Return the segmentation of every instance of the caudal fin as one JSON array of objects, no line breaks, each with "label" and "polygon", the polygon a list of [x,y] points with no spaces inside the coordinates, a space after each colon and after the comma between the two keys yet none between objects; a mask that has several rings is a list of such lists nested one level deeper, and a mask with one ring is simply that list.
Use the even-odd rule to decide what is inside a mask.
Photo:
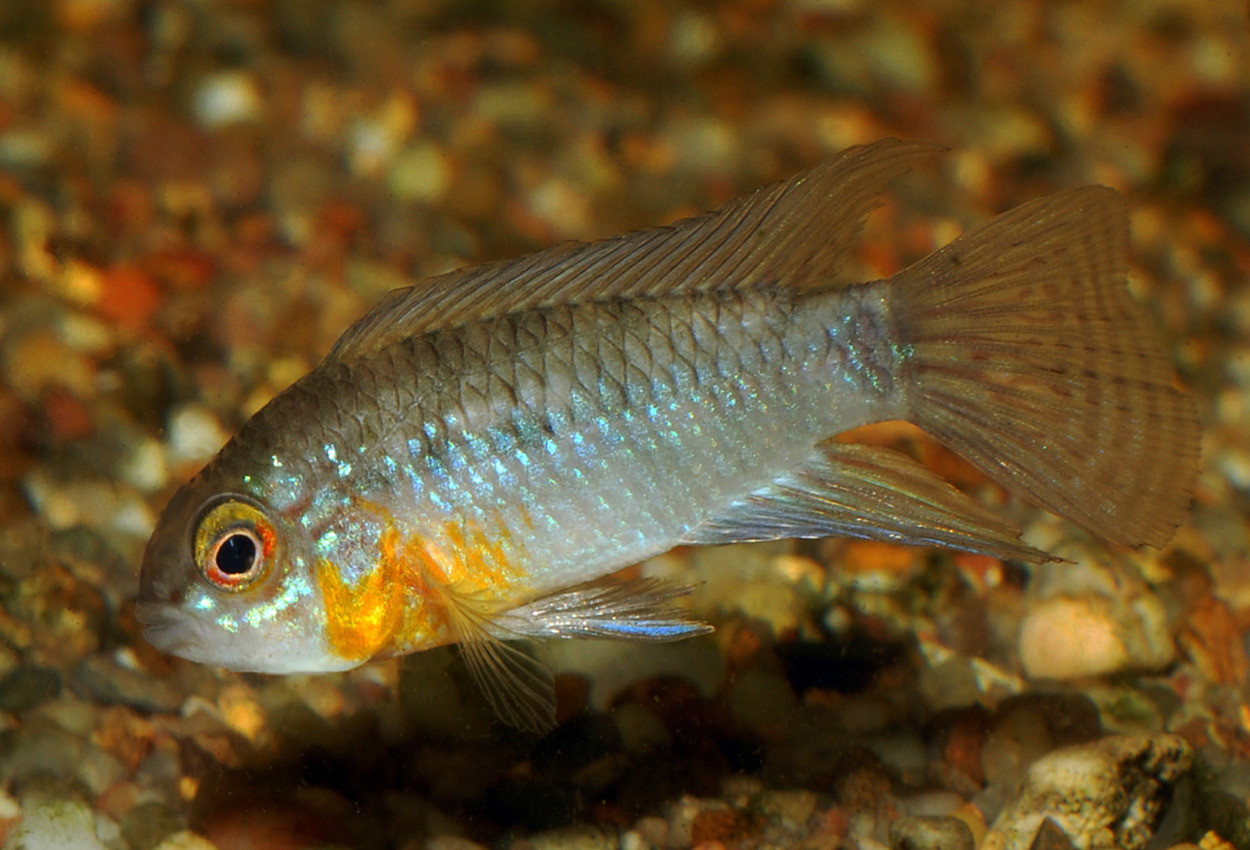
[{"label": "caudal fin", "polygon": [[1095,535],[1121,544],[1163,546],[1184,518],[1197,470],[1200,430],[1192,400],[1172,385],[1172,367],[1161,351],[1149,319],[1127,291],[1124,280],[1128,234],[1126,205],[1114,190],[1096,186],[1071,190],[1024,204],[968,232],[947,247],[899,273],[891,283],[891,306],[903,343],[910,348],[906,370],[909,418],[1007,489],[1024,493]]}]

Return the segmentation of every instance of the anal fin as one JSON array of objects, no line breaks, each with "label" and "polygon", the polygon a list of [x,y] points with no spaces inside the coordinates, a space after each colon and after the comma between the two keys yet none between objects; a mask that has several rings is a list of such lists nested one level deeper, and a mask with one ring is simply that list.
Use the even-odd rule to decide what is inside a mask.
[{"label": "anal fin", "polygon": [[734,503],[726,512],[691,529],[680,542],[699,545],[768,540],[784,538],[853,537],[916,545],[935,545],[1041,564],[1050,556],[1019,541],[1019,530],[905,455],[892,450],[852,444],[824,442],[804,465]]},{"label": "anal fin", "polygon": [[531,637],[600,638],[662,642],[679,640],[712,631],[710,625],[690,619],[684,610],[672,601],[690,592],[688,587],[671,584],[655,578],[626,578],[610,575],[552,593],[497,616],[492,622],[494,626],[515,635]]}]

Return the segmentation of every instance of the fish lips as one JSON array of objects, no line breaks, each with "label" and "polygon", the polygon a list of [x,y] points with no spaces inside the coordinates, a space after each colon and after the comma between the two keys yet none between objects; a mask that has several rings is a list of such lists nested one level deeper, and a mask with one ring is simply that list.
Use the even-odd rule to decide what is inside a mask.
[{"label": "fish lips", "polygon": [[175,605],[167,602],[138,601],[135,608],[135,617],[142,627],[144,640],[161,652],[195,660],[200,653],[197,648],[203,646],[206,638],[202,624],[192,616]]}]

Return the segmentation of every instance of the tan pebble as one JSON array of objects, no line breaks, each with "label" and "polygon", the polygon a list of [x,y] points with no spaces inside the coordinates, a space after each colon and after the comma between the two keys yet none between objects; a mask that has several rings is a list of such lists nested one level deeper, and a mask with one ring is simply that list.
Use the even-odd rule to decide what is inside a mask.
[{"label": "tan pebble", "polygon": [[89,398],[92,394],[95,370],[90,360],[47,331],[37,331],[24,335],[10,347],[5,358],[9,383],[17,394],[27,401],[37,400],[50,387],[62,387],[80,398]]},{"label": "tan pebble", "polygon": [[987,784],[1011,783],[1020,778],[1027,767],[1051,749],[1053,744],[1045,718],[1029,708],[1022,707],[1011,711],[1004,717],[997,721],[987,735],[981,746],[980,759]]},{"label": "tan pebble", "polygon": [[20,822],[22,815],[22,809],[17,800],[6,791],[0,790],[0,844],[6,841],[9,833]]},{"label": "tan pebble", "polygon": [[257,736],[266,725],[266,716],[264,710],[255,699],[253,692],[245,686],[230,686],[223,689],[218,698],[218,703],[223,720],[233,729],[251,741],[255,741]]},{"label": "tan pebble", "polygon": [[390,169],[388,183],[390,190],[399,200],[435,203],[443,198],[450,186],[453,177],[452,164],[441,148],[428,142],[420,142],[407,148],[397,157]]},{"label": "tan pebble", "polygon": [[564,239],[585,238],[592,221],[592,208],[579,186],[558,177],[543,181],[528,194],[527,203],[529,210],[559,237]]},{"label": "tan pebble", "polygon": [[1198,846],[1201,850],[1233,850],[1233,845],[1224,839],[1213,830],[1207,832],[1200,840]]},{"label": "tan pebble", "polygon": [[158,844],[154,850],[217,850],[217,845],[205,838],[189,831],[181,831],[168,836]]},{"label": "tan pebble", "polygon": [[638,820],[630,832],[636,836],[647,845],[658,846],[664,846],[668,844],[670,831],[668,821],[663,818],[655,816],[648,816]]},{"label": "tan pebble", "polygon": [[1021,627],[1019,646],[1021,662],[1029,678],[1065,680],[1105,674],[1122,669],[1128,660],[1128,653],[1118,633],[1118,627],[1106,603],[1099,599],[1058,597],[1043,602],[1027,615]]},{"label": "tan pebble", "polygon": [[987,827],[984,815],[978,807],[971,803],[966,803],[951,813],[952,817],[958,818],[968,825],[972,832],[975,843],[979,848],[986,837]]}]

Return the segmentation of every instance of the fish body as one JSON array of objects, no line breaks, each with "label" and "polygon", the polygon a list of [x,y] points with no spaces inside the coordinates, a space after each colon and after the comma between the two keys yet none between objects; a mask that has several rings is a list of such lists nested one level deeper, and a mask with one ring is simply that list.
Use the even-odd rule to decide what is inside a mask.
[{"label": "fish body", "polygon": [[1115,193],[1097,186],[1044,199],[994,220],[890,280],[846,286],[835,278],[877,193],[932,147],[889,141],[850,151],[805,175],[688,222],[589,245],[560,246],[521,260],[463,271],[393,294],[345,334],[324,362],[261,410],[167,506],[145,554],[139,612],[153,645],[195,660],[238,669],[285,673],[346,669],[375,658],[461,642],[471,669],[506,720],[541,729],[552,711],[544,673],[502,639],[542,635],[674,639],[705,630],[671,603],[681,589],[612,574],[676,545],[838,534],[940,544],[1033,561],[1046,557],[1018,541],[1016,530],[915,463],[887,450],[837,444],[828,438],[866,423],[909,418],[1004,483],[1115,542],[1162,544],[1181,519],[1196,461],[1197,422],[1123,286],[1125,212]]}]

